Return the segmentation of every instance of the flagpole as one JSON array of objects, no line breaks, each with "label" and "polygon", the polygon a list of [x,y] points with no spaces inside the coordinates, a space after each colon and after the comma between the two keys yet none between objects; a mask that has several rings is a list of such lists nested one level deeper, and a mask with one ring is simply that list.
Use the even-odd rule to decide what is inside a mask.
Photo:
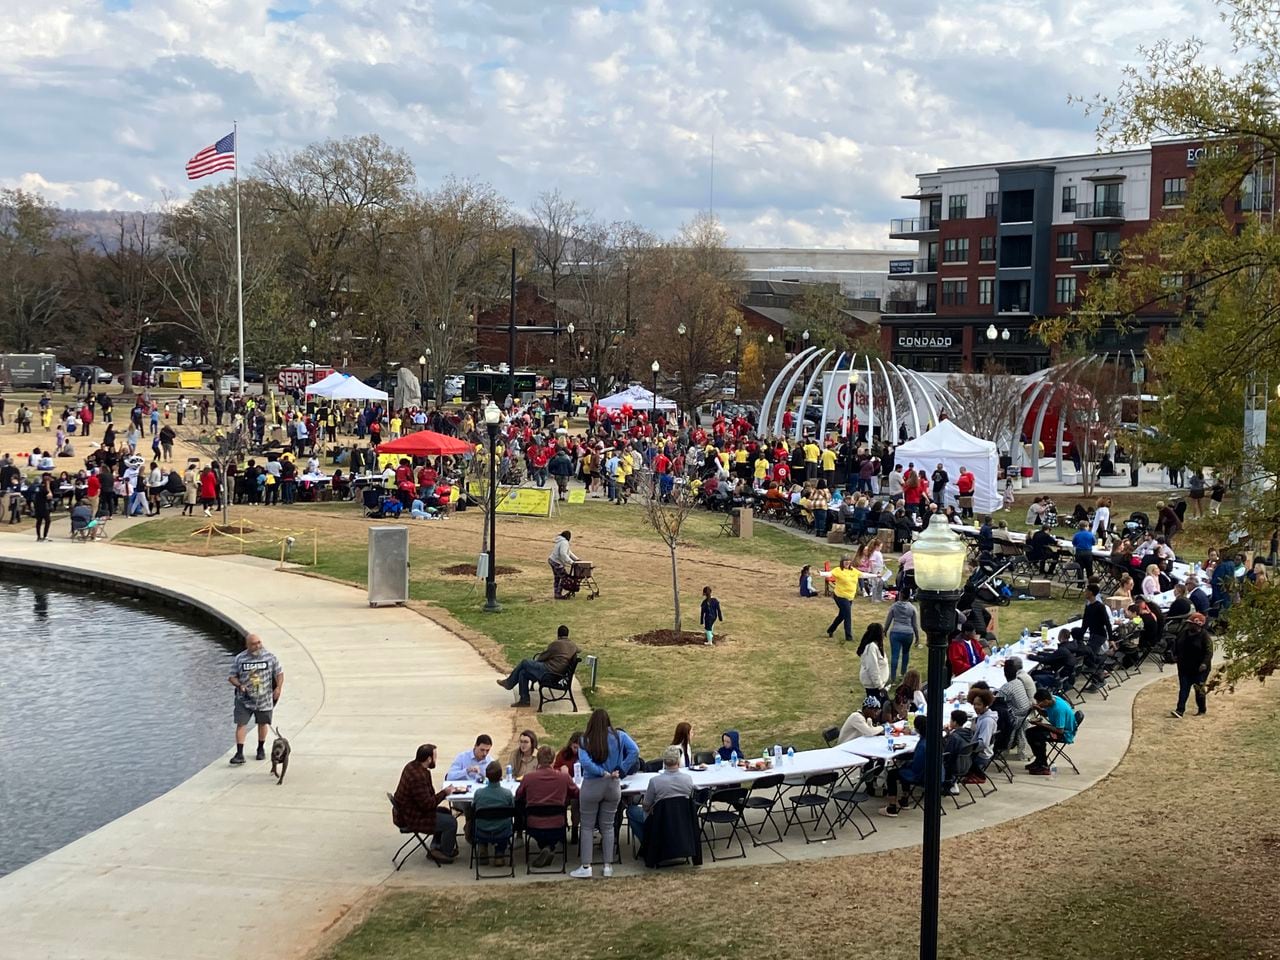
[{"label": "flagpole", "polygon": [[233,120],[233,144],[235,159],[234,171],[236,218],[236,247],[237,293],[238,347],[238,382],[242,402],[247,396],[245,380],[245,361],[242,266],[240,200],[239,181],[239,153],[238,124]]}]

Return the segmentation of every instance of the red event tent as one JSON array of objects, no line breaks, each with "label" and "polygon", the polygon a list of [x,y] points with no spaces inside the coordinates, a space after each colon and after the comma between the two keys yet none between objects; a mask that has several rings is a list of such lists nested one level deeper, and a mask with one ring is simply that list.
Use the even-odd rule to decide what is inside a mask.
[{"label": "red event tent", "polygon": [[398,439],[380,444],[377,448],[378,454],[403,454],[409,456],[428,456],[464,454],[474,452],[474,447],[466,441],[428,430],[423,430],[405,435]]}]

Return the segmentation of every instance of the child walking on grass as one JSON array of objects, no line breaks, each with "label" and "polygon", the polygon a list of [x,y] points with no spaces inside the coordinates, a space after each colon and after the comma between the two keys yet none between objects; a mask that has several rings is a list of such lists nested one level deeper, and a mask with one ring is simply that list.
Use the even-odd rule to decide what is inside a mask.
[{"label": "child walking on grass", "polygon": [[710,586],[705,586],[703,592],[700,613],[700,621],[705,632],[705,645],[713,645],[713,633],[716,622],[724,620],[719,601],[712,596],[712,590]]}]

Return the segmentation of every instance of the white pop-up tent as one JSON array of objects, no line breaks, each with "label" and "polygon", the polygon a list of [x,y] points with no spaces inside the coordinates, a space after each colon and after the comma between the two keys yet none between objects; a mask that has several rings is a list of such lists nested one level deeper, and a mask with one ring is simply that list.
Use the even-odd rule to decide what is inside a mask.
[{"label": "white pop-up tent", "polygon": [[306,395],[316,395],[327,396],[329,390],[342,383],[349,375],[334,371],[323,378],[308,385],[305,391]]},{"label": "white pop-up tent", "polygon": [[[627,405],[631,406],[636,413],[647,412],[655,408],[653,393],[641,386],[633,384],[620,392],[598,401],[599,406],[609,410],[617,410]],[[656,409],[666,411],[675,410],[677,405],[674,401],[658,396],[656,402]]]},{"label": "white pop-up tent", "polygon": [[956,482],[962,465],[975,476],[974,495],[974,509],[976,514],[990,514],[1001,508],[1003,500],[998,484],[998,453],[996,444],[970,435],[949,420],[943,420],[920,436],[898,446],[895,452],[895,465],[906,467],[908,463],[914,463],[916,470],[924,470],[926,477],[930,476],[938,463],[942,463],[949,477],[947,489],[948,502],[954,504],[957,493]]},{"label": "white pop-up tent", "polygon": [[327,388],[322,395],[332,400],[388,400],[388,394],[384,391],[369,386],[358,378],[351,375],[342,375],[344,380]]}]

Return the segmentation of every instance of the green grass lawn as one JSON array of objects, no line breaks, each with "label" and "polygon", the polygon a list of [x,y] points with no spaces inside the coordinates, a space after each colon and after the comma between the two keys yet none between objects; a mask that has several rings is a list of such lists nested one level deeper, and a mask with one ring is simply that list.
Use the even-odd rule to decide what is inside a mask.
[{"label": "green grass lawn", "polygon": [[[540,652],[563,622],[583,649],[599,658],[599,686],[589,694],[590,706],[603,706],[651,752],[667,742],[678,721],[692,722],[698,747],[714,747],[722,729],[737,728],[750,750],[780,742],[805,747],[821,744],[820,730],[840,723],[862,699],[855,646],[824,636],[836,609],[828,598],[799,599],[796,583],[800,566],[837,562],[844,547],[756,524],[754,538],[741,540],[719,536],[720,517],[698,512],[687,519],[679,564],[685,630],[696,630],[701,586],[710,584],[725,607],[724,640],[715,646],[650,647],[629,642],[633,635],[673,625],[670,563],[664,547],[645,525],[640,511],[590,501],[550,519],[499,519],[498,563],[518,567],[518,574],[499,577],[500,614],[483,612],[483,584],[475,579],[440,575],[441,568],[474,561],[479,550],[479,516],[411,526],[410,598],[439,606],[467,627],[496,641],[509,664]],[[216,553],[238,551],[278,560],[279,544],[264,539],[294,528],[298,539],[292,559],[325,576],[364,586],[367,569],[366,523],[351,504],[319,504],[276,510],[244,511],[245,523],[264,528],[243,546],[231,538],[215,538],[208,544]],[[596,562],[602,597],[552,603],[545,559],[555,532],[572,527],[580,554]],[[175,517],[138,524],[117,536],[118,541],[200,554],[207,541],[190,535],[199,522]],[[1017,602],[996,610],[999,637],[1009,639],[1049,618],[1062,622],[1078,614],[1080,601]],[[582,715],[541,715],[543,729],[558,743],[586,722]],[[855,605],[855,639],[873,618],[883,618],[888,606],[860,599]],[[318,563],[310,568],[312,527],[319,528]],[[925,650],[916,646],[912,665],[925,673]]]}]

